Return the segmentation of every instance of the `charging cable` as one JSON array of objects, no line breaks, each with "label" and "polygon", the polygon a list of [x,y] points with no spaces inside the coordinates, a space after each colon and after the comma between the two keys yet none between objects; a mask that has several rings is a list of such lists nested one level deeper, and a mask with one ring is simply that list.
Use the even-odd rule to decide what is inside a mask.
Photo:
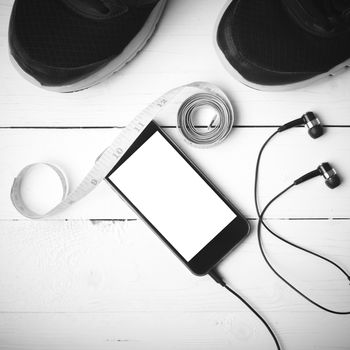
[{"label": "charging cable", "polygon": [[240,295],[235,291],[227,285],[223,279],[215,269],[214,269],[210,271],[209,275],[212,279],[223,287],[231,293],[236,297],[245,305],[256,315],[266,328],[272,337],[276,345],[277,350],[281,350],[281,347],[277,338],[275,334],[272,329],[262,316]]}]

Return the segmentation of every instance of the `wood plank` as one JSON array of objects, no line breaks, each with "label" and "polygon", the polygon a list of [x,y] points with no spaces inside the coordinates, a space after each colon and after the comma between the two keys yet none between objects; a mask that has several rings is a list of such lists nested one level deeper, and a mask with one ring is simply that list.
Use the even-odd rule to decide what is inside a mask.
[{"label": "wood plank", "polygon": [[[7,32],[12,0],[0,0],[0,80],[1,127],[20,126],[123,126],[151,102],[170,89],[194,81],[210,81],[223,88],[231,98],[237,115],[237,125],[279,125],[310,110],[317,112],[326,124],[349,125],[350,89],[349,91],[350,74],[346,73],[334,78],[322,81],[311,86],[296,91],[273,93],[256,91],[244,86],[229,75],[220,62],[213,47],[213,28],[225,0],[216,1],[206,0],[192,0],[190,4],[185,0],[170,1],[155,35],[140,55],[113,77],[97,87],[73,94],[61,94],[45,91],[33,86],[22,78],[11,65],[8,57]],[[174,125],[175,116],[164,119],[164,125]]]},{"label": "wood plank", "polygon": [[[308,137],[304,129],[300,128],[279,135],[267,149],[262,162],[260,185],[261,203],[265,203],[295,179],[307,172],[312,170],[325,161],[330,161],[342,176],[344,184],[335,190],[328,189],[323,183],[322,178],[315,179],[296,188],[276,203],[267,214],[271,218],[309,217],[316,218],[348,218],[350,211],[350,185],[346,177],[350,172],[350,163],[345,161],[348,157],[349,147],[350,128],[328,128],[326,134],[316,141]],[[9,193],[14,178],[25,165],[33,162],[46,161],[54,163],[66,170],[72,189],[76,186],[91,167],[97,157],[111,142],[118,133],[118,129],[85,129],[69,130],[43,129],[39,130],[25,129],[2,129],[0,133],[0,212],[0,219],[22,219],[10,202]],[[274,130],[270,128],[248,129],[243,128],[234,130],[228,140],[216,147],[208,149],[199,149],[191,147],[184,142],[175,129],[166,129],[169,133],[195,162],[245,215],[252,218],[256,217],[253,201],[253,182],[256,158],[260,146]],[[55,218],[87,219],[132,219],[136,217],[133,213],[106,183],[102,183],[93,193]],[[54,189],[45,178],[38,177],[39,187],[30,194],[34,199],[41,194],[45,199]],[[135,180],[139,175],[135,173]]]},{"label": "wood plank", "polygon": [[[208,277],[193,276],[186,268],[150,230],[140,221],[128,222],[78,221],[0,221],[0,273],[1,277],[0,302],[0,313],[25,312],[29,313],[66,312],[116,313],[121,312],[190,312],[235,311],[241,307],[231,299],[234,298]],[[266,312],[309,313],[319,314],[319,310],[305,301],[283,283],[268,269],[260,254],[252,221],[252,234],[219,266],[219,271],[229,284],[254,304]],[[345,311],[350,309],[349,281],[331,265],[279,242],[264,235],[268,253],[278,270],[311,297],[331,308]],[[333,259],[345,269],[350,268],[349,245],[350,220],[323,221],[317,220],[303,221],[275,220],[269,224],[283,236]]]},{"label": "wood plank", "polygon": [[[237,311],[236,312],[208,313],[149,313],[91,314],[0,314],[0,350],[93,350],[97,349],[106,350],[113,349],[128,350],[171,349],[178,350],[183,349],[200,350],[259,349],[263,350],[274,349],[274,345],[268,333],[251,314]],[[279,334],[284,349],[302,350],[307,349],[348,349],[350,338],[344,323],[344,319],[328,316],[316,317],[307,313],[300,313],[288,315],[276,313],[269,316]]]},{"label": "wood plank", "polygon": [[[0,226],[0,349],[107,349],[114,347],[121,349],[155,349],[168,348],[170,343],[172,349],[272,349],[272,340],[257,319],[238,301],[207,277],[200,278],[192,275],[182,265],[141,222],[124,223],[76,221],[23,222],[1,221]],[[346,349],[350,341],[349,335],[350,317],[326,314],[308,304],[273,276],[259,257],[255,233],[234,251],[219,269],[229,284],[247,298],[267,318],[279,335],[285,349]],[[348,310],[350,303],[347,282],[329,266],[271,240],[268,245],[269,252],[281,270],[309,295],[337,310]],[[286,237],[333,258],[345,267],[350,265],[348,253],[350,220],[330,221],[298,221],[274,220],[269,223]]]}]

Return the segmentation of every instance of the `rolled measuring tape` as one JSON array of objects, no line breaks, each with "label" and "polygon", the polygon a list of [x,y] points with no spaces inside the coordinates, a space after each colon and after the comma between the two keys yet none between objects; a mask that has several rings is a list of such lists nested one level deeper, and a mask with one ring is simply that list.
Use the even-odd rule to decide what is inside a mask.
[{"label": "rolled measuring tape", "polygon": [[[37,163],[29,165],[22,169],[14,180],[11,190],[11,200],[16,209],[24,216],[31,219],[40,219],[52,216],[66,209],[84,197],[96,188],[99,183],[104,179],[150,122],[154,119],[171,104],[179,104],[178,117],[178,128],[186,141],[193,145],[201,147],[210,147],[223,141],[230,134],[234,121],[234,114],[232,106],[228,98],[219,88],[212,84],[204,82],[197,82],[172,89],[152,103],[131,121],[119,134],[112,143],[98,158],[92,168],[77,187],[69,193],[68,181],[63,171],[57,166],[47,163]],[[57,175],[62,183],[63,197],[60,203],[46,213],[40,214],[30,209],[26,204],[21,193],[21,189],[24,178],[32,168],[39,165],[49,166]],[[216,126],[209,127],[206,132],[197,131],[192,118],[194,112],[198,109],[207,106],[213,108],[217,113],[219,121]]]},{"label": "rolled measuring tape", "polygon": [[[223,97],[218,94],[208,93],[198,93],[185,100],[178,111],[177,122],[177,127],[187,142],[194,146],[201,147],[210,147],[218,144],[225,140],[231,131],[234,123],[233,112],[232,106],[228,99]],[[215,122],[218,118],[219,122],[214,125],[210,125],[202,131],[203,130],[196,125],[193,117],[196,111],[203,107],[210,107],[217,112]]]}]

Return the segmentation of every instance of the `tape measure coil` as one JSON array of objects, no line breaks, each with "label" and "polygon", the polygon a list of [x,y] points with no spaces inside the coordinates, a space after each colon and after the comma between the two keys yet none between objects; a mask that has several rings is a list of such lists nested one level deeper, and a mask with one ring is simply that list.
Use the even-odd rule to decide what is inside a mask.
[{"label": "tape measure coil", "polygon": [[[36,163],[25,167],[17,176],[14,180],[11,191],[11,200],[15,208],[24,216],[31,219],[43,219],[54,215],[66,209],[84,197],[96,188],[96,187],[105,177],[118,162],[126,151],[134,142],[151,121],[161,113],[169,104],[182,102],[178,116],[182,116],[178,119],[178,127],[187,141],[194,145],[203,146],[210,146],[223,141],[231,131],[234,119],[232,106],[226,96],[219,88],[212,84],[204,82],[195,82],[190,84],[178,87],[169,91],[152,103],[130,122],[120,133],[109,147],[99,156],[94,165],[78,186],[69,193],[68,180],[62,170],[58,167],[54,165],[46,163]],[[21,190],[23,180],[30,170],[39,165],[49,166],[57,175],[62,183],[63,195],[62,201],[50,210],[43,214],[35,212],[28,207],[22,197]],[[218,126],[207,132],[198,136],[194,129],[194,125],[191,121],[194,110],[202,106],[210,106],[216,110],[220,119]]]},{"label": "tape measure coil", "polygon": [[[198,93],[187,98],[180,107],[177,118],[177,125],[178,129],[185,139],[191,144],[198,147],[210,147],[218,144],[225,140],[230,133],[232,129],[234,121],[234,115],[231,103],[226,99],[217,94],[209,93]],[[205,132],[202,132],[200,127],[196,126],[193,117],[196,111],[202,107],[210,107],[216,111],[219,121],[215,126],[209,125]]]}]

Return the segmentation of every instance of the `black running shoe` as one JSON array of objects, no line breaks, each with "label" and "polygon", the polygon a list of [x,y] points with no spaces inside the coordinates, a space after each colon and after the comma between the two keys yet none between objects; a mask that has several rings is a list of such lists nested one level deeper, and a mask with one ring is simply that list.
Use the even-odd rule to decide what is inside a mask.
[{"label": "black running shoe", "polygon": [[261,90],[274,90],[295,88],[304,86],[320,78],[338,73],[350,64],[350,0],[234,0],[229,2],[224,10],[217,27],[216,36],[216,42],[219,54],[231,73],[246,85]]},{"label": "black running shoe", "polygon": [[11,58],[14,64],[25,77],[32,82],[45,88],[62,92],[70,92],[84,89],[98,83],[120,69],[136,55],[144,46],[153,33],[165,6],[166,0],[19,0],[15,0],[12,12],[9,29],[9,42]]}]

